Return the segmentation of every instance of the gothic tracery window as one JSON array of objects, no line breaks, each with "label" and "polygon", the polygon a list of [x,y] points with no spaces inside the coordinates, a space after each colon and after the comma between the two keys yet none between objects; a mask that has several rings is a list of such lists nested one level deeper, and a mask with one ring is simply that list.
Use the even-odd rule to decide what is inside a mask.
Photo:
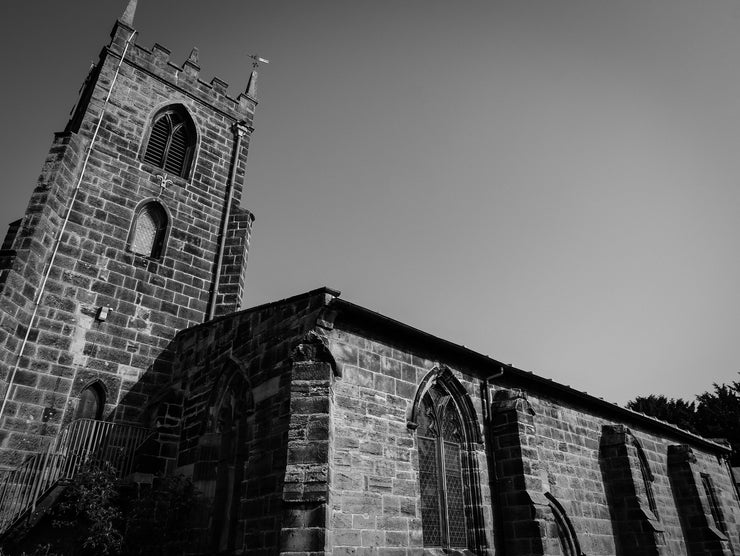
[{"label": "gothic tracery window", "polygon": [[184,110],[171,107],[161,111],[155,116],[144,155],[144,161],[163,169],[167,172],[182,177],[187,177],[195,145],[195,132],[193,122]]},{"label": "gothic tracery window", "polygon": [[423,538],[424,545],[429,547],[464,548],[468,546],[468,527],[465,508],[466,485],[463,460],[465,440],[460,414],[452,397],[439,386],[435,384],[423,397],[417,419],[418,423],[417,431]]}]

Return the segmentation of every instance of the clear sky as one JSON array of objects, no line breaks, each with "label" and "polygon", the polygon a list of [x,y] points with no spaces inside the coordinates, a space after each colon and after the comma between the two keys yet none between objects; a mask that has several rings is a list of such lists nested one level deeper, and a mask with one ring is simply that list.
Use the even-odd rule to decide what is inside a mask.
[{"label": "clear sky", "polygon": [[[279,299],[323,285],[341,289],[343,298],[504,361],[619,403],[651,393],[690,398],[720,383],[738,379],[740,350],[740,4],[735,0],[366,0],[217,0],[140,0],[135,22],[141,46],[158,42],[172,50],[172,62],[183,63],[192,46],[199,46],[203,80],[222,77],[236,96],[245,87],[250,65],[247,54],[255,52],[271,61],[260,73],[258,106],[245,186],[245,205],[257,215],[249,264],[246,307]],[[54,131],[62,130],[91,61],[95,60],[126,0],[4,0],[0,6],[0,50],[3,78],[0,88],[0,166],[3,170],[0,227],[22,215]]]}]

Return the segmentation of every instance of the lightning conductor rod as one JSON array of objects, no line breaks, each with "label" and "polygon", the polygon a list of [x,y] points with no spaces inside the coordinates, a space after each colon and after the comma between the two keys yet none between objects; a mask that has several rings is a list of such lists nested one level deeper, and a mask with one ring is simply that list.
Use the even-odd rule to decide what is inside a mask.
[{"label": "lightning conductor rod", "polygon": [[[82,167],[72,196],[67,206],[65,217],[56,239],[54,247],[48,264],[46,268],[40,285],[35,297],[33,311],[13,369],[7,384],[0,409],[0,421],[4,413],[19,365],[26,347],[31,330],[35,322],[39,306],[50,274],[75,201],[83,179],[93,147],[95,143],[115,84],[130,44],[137,32],[133,31],[126,42],[106,97],[91,140],[88,146]],[[66,402],[63,410],[66,411]],[[69,400],[69,392],[66,399]]]}]

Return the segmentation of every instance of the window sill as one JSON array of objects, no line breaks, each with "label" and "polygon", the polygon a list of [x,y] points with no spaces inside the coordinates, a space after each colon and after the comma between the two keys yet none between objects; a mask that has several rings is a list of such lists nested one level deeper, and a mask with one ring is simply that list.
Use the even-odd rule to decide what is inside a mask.
[{"label": "window sill", "polygon": [[474,552],[473,552],[468,549],[456,549],[452,548],[432,547],[425,547],[423,551],[423,556],[475,556]]},{"label": "window sill", "polygon": [[159,266],[162,262],[162,258],[153,258],[149,257],[129,251],[133,258],[132,264],[137,267],[145,270],[152,273],[156,274],[159,270]]},{"label": "window sill", "polygon": [[654,512],[648,508],[642,503],[640,503],[640,509],[642,514],[649,526],[653,531],[657,533],[662,533],[666,531],[664,527]]},{"label": "window sill", "polygon": [[709,532],[710,536],[712,536],[721,541],[728,541],[728,537],[721,531],[716,527],[714,526],[709,525],[707,528]]}]

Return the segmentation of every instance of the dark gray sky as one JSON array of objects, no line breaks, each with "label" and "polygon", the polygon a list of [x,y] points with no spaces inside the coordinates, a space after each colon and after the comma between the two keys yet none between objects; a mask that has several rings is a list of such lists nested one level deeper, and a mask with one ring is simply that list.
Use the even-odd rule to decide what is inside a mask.
[{"label": "dark gray sky", "polygon": [[[327,285],[341,290],[344,298],[504,361],[617,402],[650,393],[688,397],[738,377],[740,316],[740,4],[735,0],[475,0],[194,1],[140,0],[136,20],[139,44],[149,47],[157,42],[172,50],[172,62],[184,62],[192,46],[199,46],[203,80],[217,76],[229,82],[234,96],[244,89],[250,66],[246,55],[255,51],[272,62],[260,72],[258,111],[250,151],[244,202],[257,215],[249,264],[247,307]],[[0,50],[4,80],[0,89],[2,193],[0,226],[22,215],[54,131],[62,129],[91,61],[96,58],[126,0],[5,0],[0,7]]]}]

